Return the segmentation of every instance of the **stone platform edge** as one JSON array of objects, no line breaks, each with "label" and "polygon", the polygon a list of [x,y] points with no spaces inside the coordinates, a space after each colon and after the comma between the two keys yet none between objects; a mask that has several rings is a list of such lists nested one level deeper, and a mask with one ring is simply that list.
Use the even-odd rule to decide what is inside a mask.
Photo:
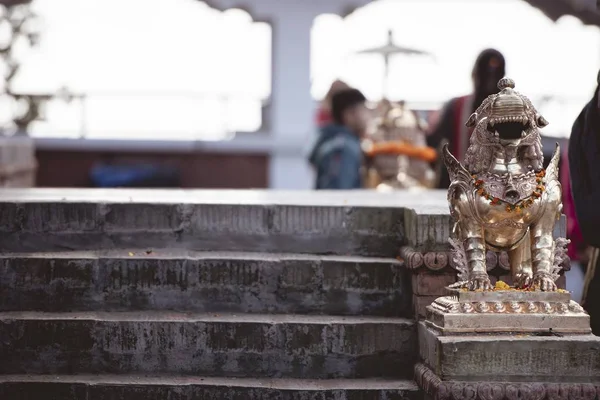
[{"label": "stone platform edge", "polygon": [[442,381],[432,370],[422,363],[418,363],[415,367],[415,381],[425,394],[427,399],[436,400],[460,400],[464,399],[475,400],[554,400],[562,399],[569,400],[595,400],[600,399],[600,386],[592,384],[580,383],[554,383],[488,382]]}]

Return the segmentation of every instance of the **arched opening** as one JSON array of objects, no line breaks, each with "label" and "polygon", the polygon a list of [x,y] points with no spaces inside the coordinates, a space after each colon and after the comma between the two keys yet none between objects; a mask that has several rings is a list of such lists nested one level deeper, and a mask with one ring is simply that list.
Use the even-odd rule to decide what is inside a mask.
[{"label": "arched opening", "polygon": [[52,95],[61,90],[72,97],[70,103],[61,98],[50,100],[46,107],[44,120],[35,122],[30,126],[30,134],[35,137],[45,137],[159,140],[218,140],[230,138],[234,132],[254,132],[262,127],[262,107],[271,95],[271,26],[254,20],[247,12],[237,9],[219,11],[198,0],[35,0],[32,6],[44,23],[39,45],[23,59],[23,67],[14,83],[15,91]]}]

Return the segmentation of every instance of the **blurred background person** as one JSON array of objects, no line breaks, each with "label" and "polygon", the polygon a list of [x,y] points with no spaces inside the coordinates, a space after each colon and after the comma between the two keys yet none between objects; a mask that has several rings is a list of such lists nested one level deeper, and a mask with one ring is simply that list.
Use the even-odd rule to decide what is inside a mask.
[{"label": "blurred background person", "polygon": [[570,138],[568,157],[573,198],[577,217],[584,240],[594,248],[590,257],[585,277],[582,304],[590,315],[592,331],[595,335],[600,335],[600,266],[600,213],[600,93],[600,70],[598,76],[598,84],[593,98],[583,109],[573,126]]},{"label": "blurred background person", "polygon": [[583,238],[576,215],[574,202],[571,187],[569,162],[568,161],[568,144],[562,148],[560,164],[560,181],[562,186],[563,202],[563,213],[566,217],[567,231],[567,237],[570,241],[568,248],[568,255],[571,262],[571,269],[568,273],[567,278],[568,288],[572,293],[572,297],[576,302],[581,302],[583,291],[583,287],[582,283],[584,279],[585,267],[589,258],[589,248],[586,244]]},{"label": "blurred background person", "polygon": [[331,105],[332,97],[337,93],[351,88],[348,84],[340,80],[335,80],[332,84],[325,97],[322,101],[318,110],[316,118],[317,120],[317,125],[319,128],[329,124],[332,122]]},{"label": "blurred background person", "polygon": [[366,105],[366,98],[358,89],[345,89],[333,95],[331,101],[331,108],[332,122],[320,128],[320,135],[308,159],[316,171],[316,189],[358,189],[362,188],[361,170],[363,158],[360,140],[365,134],[370,118],[370,113]]},{"label": "blurred background person", "polygon": [[[444,107],[435,126],[427,138],[427,144],[431,147],[438,147],[444,139],[449,142],[450,150],[459,160],[463,161],[469,142],[471,130],[464,125],[469,117],[479,106],[487,96],[498,93],[497,83],[505,74],[505,60],[503,55],[495,49],[486,49],[480,53],[476,60],[472,73],[474,89],[472,94],[452,99]],[[450,185],[448,174],[444,166],[439,183],[439,188],[446,188]]]}]

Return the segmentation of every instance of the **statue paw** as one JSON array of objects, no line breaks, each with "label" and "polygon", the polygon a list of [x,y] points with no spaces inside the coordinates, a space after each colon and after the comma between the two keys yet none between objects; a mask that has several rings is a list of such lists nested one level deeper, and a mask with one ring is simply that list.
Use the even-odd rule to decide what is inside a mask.
[{"label": "statue paw", "polygon": [[549,275],[545,274],[538,274],[533,277],[533,287],[542,291],[552,292],[557,290],[557,287],[554,281]]},{"label": "statue paw", "polygon": [[514,283],[516,288],[523,289],[531,286],[532,284],[533,278],[531,275],[524,273],[518,273],[520,274],[516,274]]},{"label": "statue paw", "polygon": [[469,280],[469,290],[474,291],[483,291],[492,290],[493,287],[487,274],[476,275],[472,276]]}]

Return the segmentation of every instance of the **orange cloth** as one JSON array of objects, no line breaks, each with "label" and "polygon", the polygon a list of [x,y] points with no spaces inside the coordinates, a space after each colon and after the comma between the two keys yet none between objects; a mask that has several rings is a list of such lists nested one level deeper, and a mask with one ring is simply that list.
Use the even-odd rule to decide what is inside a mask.
[{"label": "orange cloth", "polygon": [[438,156],[436,150],[430,147],[417,147],[405,142],[397,141],[388,141],[390,142],[374,143],[367,153],[370,156],[374,156],[382,154],[395,155],[405,155],[411,157],[420,159],[428,162],[432,162],[436,160]]}]

